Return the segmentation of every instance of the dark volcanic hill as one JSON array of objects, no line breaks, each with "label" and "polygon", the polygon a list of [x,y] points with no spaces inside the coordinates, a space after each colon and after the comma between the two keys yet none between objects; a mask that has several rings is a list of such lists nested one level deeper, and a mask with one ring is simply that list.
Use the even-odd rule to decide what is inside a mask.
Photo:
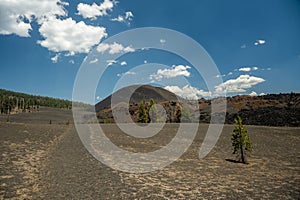
[{"label": "dark volcanic hill", "polygon": [[[168,101],[177,101],[178,98],[180,98],[173,93],[160,87],[156,87],[148,85],[133,85],[135,86],[131,86],[125,87],[117,91],[113,94],[114,96],[114,100],[113,105],[121,103],[121,102],[125,102],[125,98],[130,94],[132,93],[129,103],[132,104],[140,103],[140,102],[144,101],[148,102],[151,99],[158,103]],[[100,102],[95,105],[96,110],[97,112],[110,107],[111,103],[112,95],[111,95],[106,98]]]},{"label": "dark volcanic hill", "polygon": [[[294,93],[290,93],[288,94],[271,94],[260,96],[254,96],[242,95],[226,98],[227,102],[226,120],[225,123],[231,124],[238,115],[241,116],[245,124],[273,126],[300,126],[300,94]],[[148,85],[141,85],[139,86],[131,86],[118,90],[114,95],[113,107],[119,105],[117,112],[124,112],[127,108],[132,119],[137,122],[138,108],[140,102],[145,101],[147,106],[151,98],[158,104],[159,104],[165,108],[167,115],[167,122],[178,122],[176,114],[179,105],[183,109],[181,113],[190,116],[185,116],[186,122],[193,122],[210,123],[211,115],[211,100],[199,99],[197,103],[199,107],[197,108],[193,105],[185,101],[181,98],[170,92],[162,88]],[[111,101],[112,95],[95,105],[99,122],[104,123],[114,122],[114,119],[112,115]],[[128,104],[124,100],[126,95],[133,93]],[[198,108],[201,114],[199,115]]]}]

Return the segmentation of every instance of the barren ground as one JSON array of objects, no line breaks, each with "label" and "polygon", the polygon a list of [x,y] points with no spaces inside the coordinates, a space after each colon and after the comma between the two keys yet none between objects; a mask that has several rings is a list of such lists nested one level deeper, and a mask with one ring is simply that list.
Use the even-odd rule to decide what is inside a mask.
[{"label": "barren ground", "polygon": [[[254,151],[248,160],[250,164],[246,165],[227,161],[236,157],[231,154],[230,133],[233,127],[225,124],[221,137],[212,152],[204,159],[198,159],[199,149],[205,135],[208,125],[200,125],[198,133],[194,142],[185,154],[178,160],[172,164],[158,171],[142,174],[133,174],[117,171],[110,168],[93,158],[83,146],[73,125],[66,125],[67,120],[71,119],[71,112],[45,108],[38,113],[26,113],[10,116],[9,122],[6,122],[6,116],[0,116],[0,199],[218,199],[300,199],[300,128],[247,126],[249,134],[254,144]],[[174,135],[177,125],[173,124],[167,125],[159,134],[148,140],[140,140],[127,137],[114,124],[102,125],[107,135],[114,143],[123,148],[138,152],[150,151],[167,144]]]}]

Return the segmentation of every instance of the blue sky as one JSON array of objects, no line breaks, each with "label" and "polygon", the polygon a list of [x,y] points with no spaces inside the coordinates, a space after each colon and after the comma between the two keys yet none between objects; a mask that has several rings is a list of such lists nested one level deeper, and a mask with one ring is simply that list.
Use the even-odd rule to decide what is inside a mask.
[{"label": "blue sky", "polygon": [[[79,69],[84,60],[94,48],[98,47],[100,42],[114,35],[127,30],[144,27],[161,27],[171,29],[187,35],[203,46],[217,65],[224,83],[216,86],[216,91],[209,91],[213,93],[219,91],[226,91],[228,96],[239,94],[245,94],[258,95],[264,93],[279,93],[300,92],[300,1],[294,0],[253,0],[249,1],[233,0],[224,1],[210,0],[189,0],[185,1],[163,0],[152,0],[112,1],[108,0],[88,1],[35,0],[31,1],[23,0],[18,1],[4,0],[0,2],[0,36],[1,70],[0,87],[11,90],[40,95],[71,99],[74,80]],[[136,79],[142,75],[137,72],[145,72],[143,76],[158,82],[164,79],[169,85],[163,84],[166,88],[188,98],[195,98],[209,95],[203,79],[195,73],[194,67],[187,61],[171,53],[157,50],[140,51],[129,45],[127,51],[125,46],[121,46],[122,53],[127,53],[109,66],[99,83],[95,98],[100,100],[112,92],[113,87],[120,78]],[[184,77],[189,82],[186,84],[177,84],[176,78]],[[143,68],[132,71],[135,67],[144,64]],[[120,50],[120,46],[106,47],[106,51],[115,47]],[[162,38],[161,43],[167,42],[167,38]]]}]

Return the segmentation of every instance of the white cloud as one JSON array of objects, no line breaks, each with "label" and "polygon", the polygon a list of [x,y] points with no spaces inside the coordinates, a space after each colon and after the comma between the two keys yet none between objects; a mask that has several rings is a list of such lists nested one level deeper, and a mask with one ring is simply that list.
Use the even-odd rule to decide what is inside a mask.
[{"label": "white cloud", "polygon": [[72,54],[79,53],[88,53],[91,47],[99,43],[101,39],[107,36],[106,29],[103,27],[98,27],[87,25],[82,21],[77,23],[72,18],[68,18],[63,20],[54,18],[51,18],[43,23],[39,30],[40,33],[45,39],[41,41],[37,41],[40,45],[50,50],[55,52],[68,51]]},{"label": "white cloud", "polygon": [[57,62],[59,58],[60,54],[56,54],[55,56],[51,58],[51,60],[53,63],[57,63]]},{"label": "white cloud", "polygon": [[190,72],[187,70],[191,68],[192,67],[187,66],[179,65],[178,66],[174,66],[170,69],[166,68],[167,69],[160,69],[154,74],[150,75],[150,80],[155,80],[153,79],[160,80],[163,78],[173,78],[179,76],[184,76],[188,77],[190,76]]},{"label": "white cloud", "polygon": [[98,58],[96,58],[92,60],[88,63],[93,64],[98,62]]},{"label": "white cloud", "polygon": [[75,64],[75,61],[74,60],[70,60],[69,63],[71,64]]},{"label": "white cloud", "polygon": [[240,47],[242,48],[243,48],[243,49],[247,47],[246,44],[244,44]]},{"label": "white cloud", "polygon": [[230,72],[226,75],[232,75],[233,73],[234,72]]},{"label": "white cloud", "polygon": [[215,76],[216,78],[225,77],[226,75],[225,74],[221,75],[219,74]]},{"label": "white cloud", "polygon": [[258,67],[254,66],[253,68],[252,66],[252,70],[256,71],[257,69],[258,71]]},{"label": "white cloud", "polygon": [[266,69],[269,71],[272,69],[270,67]]},{"label": "white cloud", "polygon": [[246,75],[241,75],[237,78],[228,80],[221,84],[215,87],[215,93],[220,94],[229,93],[242,92],[246,92],[246,89],[248,89],[257,84],[266,81],[262,78]]},{"label": "white cloud", "polygon": [[124,73],[118,74],[116,75],[119,77],[126,75],[136,75],[136,73],[131,71],[129,71]]},{"label": "white cloud", "polygon": [[0,2],[0,34],[8,35],[11,34],[15,34],[22,37],[30,37],[30,32],[32,29],[31,23],[33,20],[37,20],[38,24],[42,24],[42,22],[52,16],[66,16],[67,12],[64,10],[64,6],[69,4],[60,0],[1,0]]},{"label": "white cloud", "polygon": [[257,96],[258,94],[254,91],[253,91],[248,95],[251,96]]},{"label": "white cloud", "polygon": [[129,71],[125,73],[123,74],[125,75],[135,75],[137,73]]},{"label": "white cloud", "polygon": [[256,40],[254,43],[254,45],[257,45],[255,46],[265,44],[267,42],[265,40],[259,39],[260,40]]},{"label": "white cloud", "polygon": [[144,64],[147,64],[149,62],[146,60],[144,60]]},{"label": "white cloud", "polygon": [[131,11],[127,11],[124,16],[120,15],[118,17],[114,18],[111,19],[111,21],[126,22],[129,24],[131,23],[128,21],[132,21],[134,16],[133,17],[133,13]]},{"label": "white cloud", "polygon": [[118,62],[115,60],[107,60],[106,62],[108,63],[107,66],[110,66]]},{"label": "white cloud", "polygon": [[110,21],[113,21],[124,22],[125,20],[123,16],[119,15],[118,17],[110,19],[112,20]]},{"label": "white cloud", "polygon": [[261,96],[265,95],[265,93],[260,93],[259,96]]},{"label": "white cloud", "polygon": [[107,11],[111,11],[112,10],[114,6],[114,2],[110,0],[103,0],[105,1],[100,4],[101,5],[96,5],[98,4],[94,3],[91,5],[86,4],[82,3],[79,3],[77,6],[78,14],[82,15],[84,17],[82,18],[87,18],[96,19],[96,17],[100,16],[104,16],[108,14]]},{"label": "white cloud", "polygon": [[251,71],[251,68],[249,67],[243,67],[245,68],[240,68],[239,71],[247,72]]},{"label": "white cloud", "polygon": [[174,93],[177,95],[181,96],[181,97],[189,99],[193,99],[194,100],[199,98],[200,97],[210,97],[212,93],[201,90],[198,89],[189,85],[187,85],[181,88],[177,86],[167,86],[163,88]]},{"label": "white cloud", "polygon": [[115,42],[112,44],[102,43],[98,45],[97,50],[98,52],[103,53],[106,51],[110,52],[108,53],[111,54],[124,53],[133,52],[136,50],[130,46],[125,47],[121,44]]},{"label": "white cloud", "polygon": [[125,19],[133,20],[131,19],[134,17],[132,12],[131,11],[127,11],[125,14]]},{"label": "white cloud", "polygon": [[122,66],[127,65],[127,62],[125,61],[123,61],[119,64]]},{"label": "white cloud", "polygon": [[166,42],[166,40],[164,39],[160,39],[160,43],[163,44],[167,43]]}]

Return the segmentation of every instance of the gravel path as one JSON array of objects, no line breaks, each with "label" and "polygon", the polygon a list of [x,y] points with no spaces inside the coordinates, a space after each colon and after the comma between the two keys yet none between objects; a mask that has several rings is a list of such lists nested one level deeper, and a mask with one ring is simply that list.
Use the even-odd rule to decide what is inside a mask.
[{"label": "gravel path", "polygon": [[48,199],[119,199],[120,192],[124,187],[119,176],[117,171],[114,171],[104,165],[92,157],[83,146],[73,126],[65,133],[57,145],[50,153],[47,163],[48,167],[47,166],[43,180],[45,187],[43,198]]}]

